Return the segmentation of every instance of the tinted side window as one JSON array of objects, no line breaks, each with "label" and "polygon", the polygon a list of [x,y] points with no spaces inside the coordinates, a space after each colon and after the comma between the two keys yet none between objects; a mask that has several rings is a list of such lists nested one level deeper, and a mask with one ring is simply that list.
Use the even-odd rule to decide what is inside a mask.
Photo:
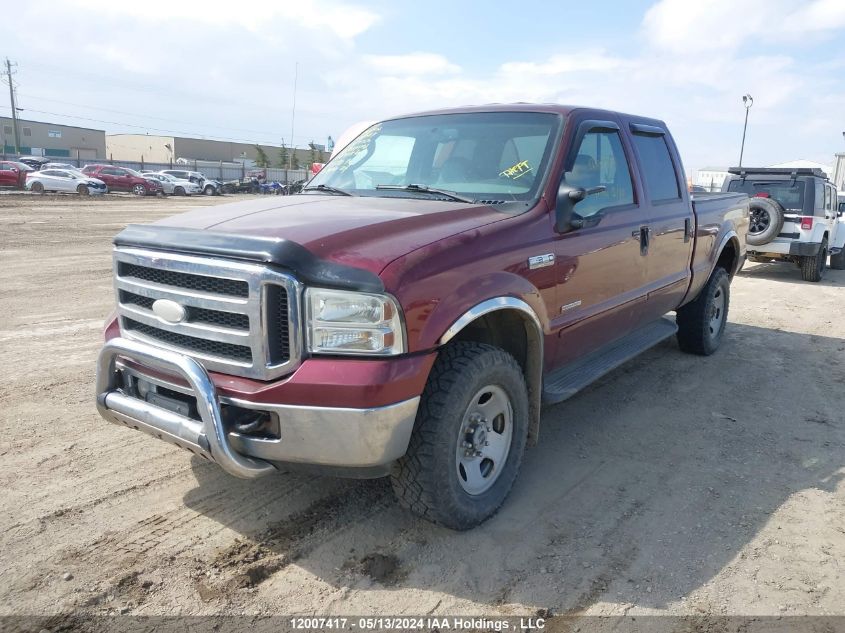
[{"label": "tinted side window", "polygon": [[827,186],[825,188],[825,210],[832,210],[832,192],[831,187]]},{"label": "tinted side window", "polygon": [[629,167],[618,132],[596,131],[585,135],[580,145],[571,170],[566,172],[564,177],[568,185],[586,188],[601,186],[607,188],[603,192],[591,195],[579,203],[576,208],[577,213],[583,216],[591,215],[603,209],[634,203],[633,190]]},{"label": "tinted side window", "polygon": [[824,207],[824,186],[822,182],[816,179],[815,186],[815,203],[814,207],[816,211],[823,211]]},{"label": "tinted side window", "polygon": [[664,135],[655,135],[633,134],[632,138],[640,158],[640,165],[651,200],[656,201],[681,198],[681,192],[669,149]]}]

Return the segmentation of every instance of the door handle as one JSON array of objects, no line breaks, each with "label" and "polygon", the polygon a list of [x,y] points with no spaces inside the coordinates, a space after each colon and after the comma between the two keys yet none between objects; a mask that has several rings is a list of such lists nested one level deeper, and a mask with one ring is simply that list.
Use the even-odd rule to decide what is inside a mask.
[{"label": "door handle", "polygon": [[650,243],[651,229],[647,226],[642,226],[639,230],[632,232],[632,236],[639,240],[640,244],[640,254],[643,256],[647,255]]}]

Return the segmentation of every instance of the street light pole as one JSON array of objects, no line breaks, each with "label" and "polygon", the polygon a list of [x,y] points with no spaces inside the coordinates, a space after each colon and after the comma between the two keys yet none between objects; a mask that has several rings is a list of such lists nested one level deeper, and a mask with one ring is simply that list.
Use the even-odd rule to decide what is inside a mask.
[{"label": "street light pole", "polygon": [[744,150],[744,146],[745,142],[749,111],[753,104],[753,97],[749,94],[745,94],[747,95],[743,95],[742,100],[746,111],[745,116],[742,139],[741,149],[739,161],[739,167],[741,167],[743,158]]}]

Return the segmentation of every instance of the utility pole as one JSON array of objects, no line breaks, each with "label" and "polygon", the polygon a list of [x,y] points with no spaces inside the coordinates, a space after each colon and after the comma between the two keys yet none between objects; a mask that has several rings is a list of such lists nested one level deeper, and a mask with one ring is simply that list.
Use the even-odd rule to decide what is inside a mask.
[{"label": "utility pole", "polygon": [[296,97],[298,74],[298,62],[295,63],[295,72],[293,96],[293,100],[291,124],[291,150],[289,156],[289,168],[292,168],[293,156],[295,152],[294,129],[295,117]]},{"label": "utility pole", "polygon": [[14,86],[12,77],[11,62],[7,57],[5,61],[6,69],[6,75],[8,80],[10,95],[10,101],[13,124],[15,155],[20,154],[20,149],[19,132],[17,116],[17,109],[15,101]]}]

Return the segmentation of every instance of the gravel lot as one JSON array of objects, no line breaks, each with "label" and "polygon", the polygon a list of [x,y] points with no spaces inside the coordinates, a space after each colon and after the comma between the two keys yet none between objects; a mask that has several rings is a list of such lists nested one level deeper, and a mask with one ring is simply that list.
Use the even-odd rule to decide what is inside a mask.
[{"label": "gravel lot", "polygon": [[103,199],[3,195],[0,204],[0,614],[292,614],[503,614],[669,614],[768,615],[845,613],[845,271],[830,271],[822,284],[802,283],[797,266],[749,265],[734,281],[729,330],[720,353],[705,359],[681,354],[672,340],[633,361],[568,402],[544,411],[540,446],[529,450],[522,473],[503,511],[477,530],[459,534],[421,522],[397,507],[384,481],[343,481],[287,472],[254,482],[240,481],[172,446],[99,419],[93,403],[94,370],[103,321],[112,308],[110,238],[127,223],[149,221],[183,210],[233,199],[107,197]]}]

